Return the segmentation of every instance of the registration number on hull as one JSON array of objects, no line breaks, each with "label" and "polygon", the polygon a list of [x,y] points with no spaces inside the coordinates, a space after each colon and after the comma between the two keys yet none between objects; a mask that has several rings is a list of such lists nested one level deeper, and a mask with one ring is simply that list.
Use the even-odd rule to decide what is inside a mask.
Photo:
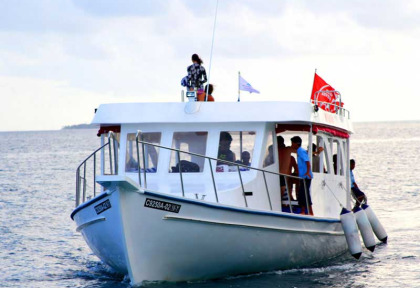
[{"label": "registration number on hull", "polygon": [[147,197],[144,206],[145,207],[166,211],[168,212],[179,213],[181,206],[181,205],[176,204],[148,198]]},{"label": "registration number on hull", "polygon": [[109,200],[107,198],[107,200],[95,206],[94,208],[97,214],[98,215],[107,210],[111,208],[111,204]]}]

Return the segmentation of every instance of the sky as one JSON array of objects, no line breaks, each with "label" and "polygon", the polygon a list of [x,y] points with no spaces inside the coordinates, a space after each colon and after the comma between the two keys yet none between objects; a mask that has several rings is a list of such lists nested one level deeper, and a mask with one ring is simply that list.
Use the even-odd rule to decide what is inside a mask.
[{"label": "sky", "polygon": [[[346,1],[326,0],[218,0],[196,0],[4,0],[0,0],[0,131],[56,130],[64,126],[91,122],[95,110],[101,103],[130,102],[181,101],[181,81],[194,53],[199,54],[215,88],[213,95],[217,101],[238,101],[238,71],[260,94],[241,92],[241,101],[309,101],[316,69],[319,76],[341,93],[345,108],[350,111],[353,122],[380,121],[403,121],[420,120],[420,99],[418,85],[420,78],[420,0],[350,0]],[[214,42],[212,40],[215,17]]]}]

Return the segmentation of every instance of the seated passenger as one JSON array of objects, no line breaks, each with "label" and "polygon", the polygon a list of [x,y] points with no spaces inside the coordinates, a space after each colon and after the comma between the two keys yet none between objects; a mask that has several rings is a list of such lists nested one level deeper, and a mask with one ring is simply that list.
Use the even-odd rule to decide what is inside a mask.
[{"label": "seated passenger", "polygon": [[[249,167],[251,166],[250,157],[251,157],[249,152],[247,151],[243,151],[241,155],[241,160],[237,160],[236,163],[244,165]],[[240,170],[243,171],[249,171],[249,168],[241,167],[240,166]]]},{"label": "seated passenger", "polygon": [[[231,144],[232,140],[232,136],[227,132],[221,132],[220,134],[220,138],[218,154],[218,159],[227,161],[231,162],[235,162],[236,161],[236,157],[234,153],[230,149]],[[217,161],[217,165],[228,165],[228,163],[221,161]]]},{"label": "seated passenger", "polygon": [[264,161],[263,166],[265,167],[270,165],[274,163],[274,156],[273,149],[273,145],[270,145],[268,148],[268,153],[265,158]]},{"label": "seated passenger", "polygon": [[247,166],[251,166],[250,157],[251,157],[249,152],[247,151],[243,151],[241,155],[242,163],[243,165]]},{"label": "seated passenger", "polygon": [[185,160],[181,160],[176,166],[172,167],[171,166],[172,172],[173,173],[179,173],[180,171],[180,166],[181,168],[181,172],[188,172],[192,173],[196,172],[200,172],[200,168],[199,167],[196,163]]},{"label": "seated passenger", "polygon": [[350,161],[350,170],[351,186],[351,190],[356,201],[354,208],[353,206],[353,211],[357,208],[363,203],[367,204],[367,198],[364,192],[361,191],[358,186],[355,180],[354,176],[353,171],[356,165],[355,161],[356,160],[352,159]]},{"label": "seated passenger", "polygon": [[205,96],[208,88],[208,93],[207,102],[214,102],[214,99],[212,95],[213,89],[213,84],[207,84],[205,87],[204,91],[201,90],[197,91],[197,101],[205,101]]}]

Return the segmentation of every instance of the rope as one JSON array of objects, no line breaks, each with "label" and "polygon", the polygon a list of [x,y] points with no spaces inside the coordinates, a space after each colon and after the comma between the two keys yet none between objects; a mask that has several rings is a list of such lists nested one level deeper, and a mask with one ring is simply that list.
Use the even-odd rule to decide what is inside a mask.
[{"label": "rope", "polygon": [[[210,84],[211,69],[212,59],[213,49],[215,33],[216,23],[218,7],[219,0],[217,0],[216,6],[216,10],[214,20],[213,34],[212,39],[211,50],[209,66],[209,71],[208,84]],[[209,85],[207,85],[206,93],[205,98],[206,103],[208,99],[208,95]]]},{"label": "rope", "polygon": [[332,194],[336,200],[339,204],[341,208],[345,208],[344,207],[338,199],[334,193],[330,188],[324,180],[325,185]]}]

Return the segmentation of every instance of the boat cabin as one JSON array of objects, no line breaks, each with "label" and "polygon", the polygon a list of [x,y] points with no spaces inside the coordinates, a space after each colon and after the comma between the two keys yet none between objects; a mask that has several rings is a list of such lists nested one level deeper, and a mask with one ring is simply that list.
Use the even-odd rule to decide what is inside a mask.
[{"label": "boat cabin", "polygon": [[[93,122],[100,125],[99,133],[103,147],[112,133],[109,150],[102,149],[101,163],[96,181],[106,188],[107,178],[118,175],[127,179],[139,188],[176,197],[183,197],[199,201],[215,203],[237,207],[246,207],[259,210],[281,212],[293,199],[281,199],[279,169],[279,161],[277,136],[282,135],[286,146],[290,146],[290,138],[297,135],[303,139],[302,147],[308,151],[314,176],[311,187],[314,216],[331,217],[336,218],[340,210],[338,203],[331,203],[331,192],[342,203],[349,203],[349,136],[352,132],[352,127],[347,114],[341,110],[333,113],[315,109],[313,104],[298,102],[190,102],[186,103],[126,103],[101,105],[97,110]],[[288,177],[288,188],[292,197],[297,198],[294,185],[296,178]],[[315,154],[321,146],[323,151]]]}]

